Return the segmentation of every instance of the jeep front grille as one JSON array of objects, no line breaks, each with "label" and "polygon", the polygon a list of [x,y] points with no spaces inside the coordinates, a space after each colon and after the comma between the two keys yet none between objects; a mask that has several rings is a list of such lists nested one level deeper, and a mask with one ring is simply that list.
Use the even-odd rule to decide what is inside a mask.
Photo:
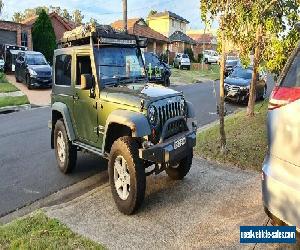
[{"label": "jeep front grille", "polygon": [[174,102],[161,106],[158,107],[158,112],[160,124],[161,129],[163,127],[166,121],[170,119],[178,116],[182,116],[183,114],[180,107],[180,102]]}]

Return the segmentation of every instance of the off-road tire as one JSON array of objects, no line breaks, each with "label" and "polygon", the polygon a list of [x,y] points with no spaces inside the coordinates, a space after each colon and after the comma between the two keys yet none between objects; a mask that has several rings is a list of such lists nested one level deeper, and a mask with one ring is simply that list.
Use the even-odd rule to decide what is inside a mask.
[{"label": "off-road tire", "polygon": [[[77,149],[71,142],[68,138],[66,128],[62,119],[58,119],[55,125],[54,132],[54,147],[56,158],[60,171],[65,174],[71,173],[74,169],[76,165],[77,157]],[[58,153],[58,146],[57,141],[59,133],[61,135],[62,135],[65,147],[65,158],[64,162],[61,161],[59,156]]]},{"label": "off-road tire", "polygon": [[[126,136],[120,138],[113,143],[110,153],[109,162],[108,164],[109,180],[114,200],[119,211],[127,215],[130,215],[137,211],[143,202],[145,194],[146,185],[146,181],[145,168],[143,162],[139,157],[138,150],[139,146],[137,141],[131,137]],[[115,168],[115,162],[118,156],[121,156],[125,159],[130,177],[130,189],[129,194],[126,200],[121,199],[119,195],[115,186],[114,174]]]},{"label": "off-road tire", "polygon": [[188,173],[189,172],[192,165],[193,154],[193,150],[191,150],[191,151],[188,155],[188,156],[183,159],[178,163],[177,164],[173,164],[173,166],[168,166],[170,167],[166,168],[166,172],[171,179],[176,180],[182,180]]},{"label": "off-road tire", "polygon": [[165,87],[170,87],[170,78],[168,77],[166,77],[163,84]]}]

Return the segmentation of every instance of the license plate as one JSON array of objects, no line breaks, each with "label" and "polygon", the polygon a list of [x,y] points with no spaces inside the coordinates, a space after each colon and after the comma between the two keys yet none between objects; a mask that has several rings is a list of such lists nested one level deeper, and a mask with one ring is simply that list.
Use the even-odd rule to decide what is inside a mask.
[{"label": "license plate", "polygon": [[179,139],[174,142],[174,149],[180,148],[181,147],[185,145],[186,143],[186,138],[184,137],[180,139]]},{"label": "license plate", "polygon": [[238,93],[235,91],[229,91],[228,94],[228,96],[234,96]]}]

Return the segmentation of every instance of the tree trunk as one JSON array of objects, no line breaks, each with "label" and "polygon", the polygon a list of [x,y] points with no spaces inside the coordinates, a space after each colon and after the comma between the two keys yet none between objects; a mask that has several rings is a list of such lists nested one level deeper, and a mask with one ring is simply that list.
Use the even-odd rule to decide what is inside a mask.
[{"label": "tree trunk", "polygon": [[254,58],[253,67],[252,81],[251,81],[249,97],[248,105],[247,110],[247,116],[253,117],[255,115],[254,113],[254,109],[256,98],[256,87],[258,76],[258,70],[260,62],[261,52],[260,45],[261,47],[261,45],[262,25],[259,25],[256,32],[256,42]]},{"label": "tree trunk", "polygon": [[225,55],[226,57],[225,50],[225,32],[226,31],[222,30],[222,52],[221,56],[220,73],[220,90],[219,109],[220,129],[220,149],[221,153],[225,153],[226,149],[226,136],[225,132],[224,115],[224,84],[225,64]]}]

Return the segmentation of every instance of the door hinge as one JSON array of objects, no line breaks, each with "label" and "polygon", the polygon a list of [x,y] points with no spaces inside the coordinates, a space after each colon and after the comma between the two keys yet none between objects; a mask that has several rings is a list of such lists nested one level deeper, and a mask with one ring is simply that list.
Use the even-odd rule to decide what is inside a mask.
[{"label": "door hinge", "polygon": [[99,134],[104,134],[105,127],[104,127],[100,125],[96,127],[94,127],[94,133]]}]

